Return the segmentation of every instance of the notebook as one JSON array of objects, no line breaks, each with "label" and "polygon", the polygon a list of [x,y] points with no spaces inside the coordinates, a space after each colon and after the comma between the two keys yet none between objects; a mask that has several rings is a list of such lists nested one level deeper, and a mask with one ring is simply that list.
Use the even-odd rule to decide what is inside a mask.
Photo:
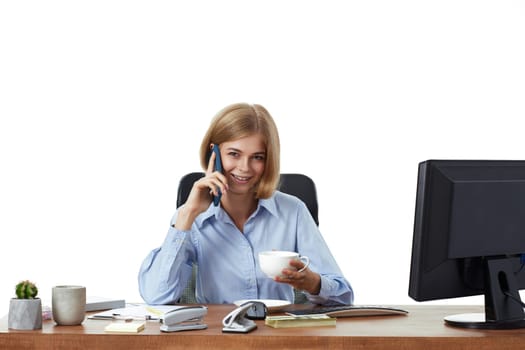
[{"label": "notebook", "polygon": [[121,308],[125,307],[125,299],[114,299],[95,296],[87,296],[86,301],[86,312],[114,309]]}]

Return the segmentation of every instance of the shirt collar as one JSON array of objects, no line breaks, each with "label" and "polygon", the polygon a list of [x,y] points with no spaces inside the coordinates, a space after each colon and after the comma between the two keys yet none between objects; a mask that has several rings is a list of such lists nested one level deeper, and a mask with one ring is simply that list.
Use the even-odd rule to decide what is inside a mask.
[{"label": "shirt collar", "polygon": [[221,206],[216,206],[211,203],[207,210],[201,214],[196,217],[195,222],[200,229],[203,225],[205,221],[214,216],[219,217],[221,210]]},{"label": "shirt collar", "polygon": [[[210,204],[207,210],[196,218],[195,221],[198,227],[201,228],[207,220],[213,217],[221,221],[225,221],[227,216],[226,212],[222,209],[221,205],[217,206]],[[275,197],[275,191],[272,196],[267,199],[260,199],[257,207],[252,217],[258,215],[262,208],[263,208],[276,218],[279,217]]]},{"label": "shirt collar", "polygon": [[261,199],[259,200],[258,209],[262,207],[262,208],[266,209],[269,213],[277,218],[279,217],[279,214],[277,208],[276,199],[276,195],[277,191],[275,191],[272,195],[272,196],[267,199]]}]

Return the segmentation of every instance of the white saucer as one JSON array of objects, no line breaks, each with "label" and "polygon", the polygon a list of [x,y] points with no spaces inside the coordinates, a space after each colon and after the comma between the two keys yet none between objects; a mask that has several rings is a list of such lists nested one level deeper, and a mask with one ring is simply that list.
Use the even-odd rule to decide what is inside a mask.
[{"label": "white saucer", "polygon": [[247,299],[243,300],[239,300],[233,302],[237,306],[239,306],[247,302],[254,301],[264,303],[268,309],[268,311],[276,311],[286,306],[291,305],[290,301],[284,300],[262,299]]}]

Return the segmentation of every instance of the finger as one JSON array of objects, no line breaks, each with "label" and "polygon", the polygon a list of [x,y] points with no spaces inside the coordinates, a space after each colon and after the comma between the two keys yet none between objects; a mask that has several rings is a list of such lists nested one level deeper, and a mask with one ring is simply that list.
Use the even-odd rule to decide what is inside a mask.
[{"label": "finger", "polygon": [[218,185],[222,192],[225,193],[228,189],[228,183],[227,179],[225,175],[217,171],[214,174],[218,182]]},{"label": "finger", "polygon": [[287,269],[283,269],[282,274],[285,280],[290,281],[296,281],[300,280],[304,278],[304,273],[298,272],[295,270]]},{"label": "finger", "polygon": [[302,261],[298,260],[291,260],[289,264],[292,267],[298,270],[304,270],[304,269],[306,266]]},{"label": "finger", "polygon": [[289,276],[281,275],[282,276],[277,276],[273,279],[277,282],[284,283],[292,285],[294,281]]},{"label": "finger", "polygon": [[221,182],[215,179],[210,179],[210,183],[208,185],[210,195],[214,195],[217,196],[220,189],[221,189]]},{"label": "finger", "polygon": [[289,275],[284,275],[284,274],[281,276],[276,276],[275,279],[276,282],[284,283],[289,285],[295,288],[300,288],[300,287],[303,283],[304,279],[300,277],[298,278],[294,275],[293,274]]},{"label": "finger", "polygon": [[217,195],[219,190],[224,194],[227,192],[228,188],[227,181],[226,183],[226,178],[223,174],[216,172],[211,175],[210,179],[211,185],[208,187],[215,193],[213,194]]}]

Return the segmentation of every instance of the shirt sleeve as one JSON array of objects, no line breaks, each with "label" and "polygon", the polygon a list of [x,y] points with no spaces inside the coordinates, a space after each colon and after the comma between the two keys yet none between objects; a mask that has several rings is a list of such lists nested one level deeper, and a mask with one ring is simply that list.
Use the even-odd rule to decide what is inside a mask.
[{"label": "shirt sleeve", "polygon": [[321,275],[321,288],[318,295],[313,295],[305,292],[306,295],[310,302],[318,304],[343,304],[348,305],[353,304],[354,297],[353,290],[350,284],[344,276],[315,223],[304,203],[300,203],[300,207],[298,211],[297,226],[297,240],[298,252],[302,255],[308,256],[310,260],[310,264],[309,269]]},{"label": "shirt sleeve", "polygon": [[180,231],[171,226],[162,245],[162,246],[151,251],[144,260],[140,268],[138,278],[140,294],[146,303],[151,304],[169,304],[176,303],[180,297],[192,273],[192,263],[195,257],[195,249],[191,241],[191,231]]}]

